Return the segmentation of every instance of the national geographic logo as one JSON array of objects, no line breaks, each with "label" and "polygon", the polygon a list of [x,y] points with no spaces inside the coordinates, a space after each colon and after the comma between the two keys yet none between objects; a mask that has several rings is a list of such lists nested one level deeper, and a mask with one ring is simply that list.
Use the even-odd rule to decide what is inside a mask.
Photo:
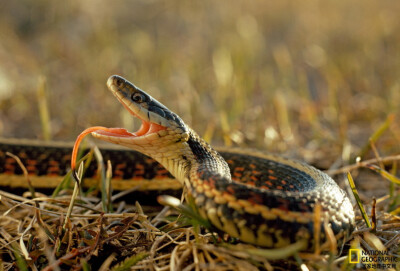
[{"label": "national geographic logo", "polygon": [[350,249],[349,252],[349,263],[360,263],[360,251],[362,250],[358,249]]},{"label": "national geographic logo", "polygon": [[383,269],[396,268],[396,264],[400,263],[400,258],[390,255],[389,255],[388,251],[372,250],[350,249],[349,252],[349,263],[356,264],[360,264],[358,263],[364,264],[367,269]]}]

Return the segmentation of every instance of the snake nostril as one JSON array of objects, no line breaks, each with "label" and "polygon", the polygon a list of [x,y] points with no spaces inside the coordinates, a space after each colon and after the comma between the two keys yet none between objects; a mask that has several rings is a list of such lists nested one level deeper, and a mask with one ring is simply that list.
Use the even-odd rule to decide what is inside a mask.
[{"label": "snake nostril", "polygon": [[123,85],[123,79],[119,77],[115,79],[117,80],[115,82],[118,87],[122,87]]}]

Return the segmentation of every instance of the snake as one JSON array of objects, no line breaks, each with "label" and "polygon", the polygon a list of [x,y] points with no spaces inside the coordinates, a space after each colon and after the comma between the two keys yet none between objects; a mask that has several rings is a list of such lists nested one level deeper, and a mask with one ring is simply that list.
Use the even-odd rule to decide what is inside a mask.
[{"label": "snake", "polygon": [[[143,189],[176,189],[181,185],[187,197],[191,197],[199,214],[210,222],[216,230],[247,243],[263,247],[282,248],[303,239],[306,243],[305,250],[315,247],[318,242],[326,241],[330,232],[336,235],[349,236],[354,229],[355,215],[350,199],[331,177],[314,167],[302,162],[262,151],[250,149],[230,148],[214,148],[203,139],[176,114],[154,98],[121,76],[113,75],[107,81],[108,88],[117,99],[130,114],[141,121],[141,126],[137,132],[131,132],[123,128],[113,128],[95,127],[89,131],[94,138],[129,148],[131,150],[109,149],[105,158],[114,161],[113,174],[121,190],[134,186],[137,178],[147,179]],[[66,165],[70,160],[74,169],[76,156],[60,155],[60,148],[66,152],[71,148],[63,146],[42,146],[43,153],[53,152],[58,154],[61,161],[50,166],[35,174],[48,176],[47,172],[52,170],[54,176],[67,171]],[[1,170],[11,173],[16,170],[9,164]],[[3,145],[16,147],[20,144],[7,142]],[[84,173],[90,177],[94,170],[89,169]],[[2,143],[0,139],[0,161]],[[34,152],[34,147],[29,154]]]},{"label": "snake", "polygon": [[[137,132],[130,132],[123,128],[113,128],[95,127],[88,130],[95,138],[127,147],[152,158],[165,167],[181,184],[185,188],[185,192],[192,197],[199,214],[219,230],[244,242],[265,247],[283,247],[301,240],[307,240],[307,247],[314,247],[314,239],[325,240],[327,233],[324,226],[325,222],[333,234],[350,233],[354,225],[354,213],[352,205],[346,194],[329,176],[313,167],[300,162],[261,152],[245,150],[226,150],[224,158],[182,120],[179,116],[148,94],[124,78],[114,74],[107,81],[108,88],[131,115],[141,121],[141,126]],[[315,228],[319,225],[320,237],[314,238]],[[316,206],[321,210],[318,214],[315,210]],[[230,167],[230,163],[235,165]]]}]

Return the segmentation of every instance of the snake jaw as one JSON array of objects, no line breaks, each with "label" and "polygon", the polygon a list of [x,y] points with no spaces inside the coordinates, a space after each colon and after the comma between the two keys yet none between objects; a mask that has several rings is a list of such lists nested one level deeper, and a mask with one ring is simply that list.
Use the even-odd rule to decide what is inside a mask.
[{"label": "snake jaw", "polygon": [[143,100],[151,100],[151,97],[123,78],[118,76],[112,76],[107,80],[107,85],[113,94],[131,115],[141,120],[142,124],[138,131],[132,133],[127,131],[126,129],[115,129],[111,128],[107,130],[101,130],[93,132],[92,135],[97,138],[115,142],[114,140],[107,140],[107,138],[131,138],[133,144],[135,138],[144,137],[157,133],[168,128],[164,122],[153,113],[148,110],[147,105],[147,101],[143,101],[139,102],[133,99],[135,93],[138,93],[143,96]]},{"label": "snake jaw", "polygon": [[[121,128],[107,128],[93,129],[89,130],[95,138],[112,143],[117,144],[133,149],[153,158],[166,167],[178,180],[183,181],[187,173],[187,166],[183,166],[181,160],[184,156],[186,160],[190,158],[190,152],[188,143],[191,131],[181,119],[180,117],[146,93],[122,77],[114,75],[109,78],[107,82],[107,86],[112,93],[131,115],[141,120],[142,124],[138,131],[133,133]],[[173,153],[169,150],[175,150]],[[185,159],[185,163],[188,163]]]},{"label": "snake jaw", "polygon": [[[108,79],[107,84],[109,89],[117,99],[131,115],[141,120],[141,127],[135,132],[129,132],[125,129],[117,128],[108,128],[92,132],[93,136],[99,139],[133,148],[142,148],[138,145],[151,145],[155,139],[162,139],[166,141],[173,139],[178,142],[178,136],[180,141],[185,141],[187,132],[182,120],[163,105],[146,93],[122,77],[114,75]],[[173,135],[173,137],[164,137],[167,135]]]}]

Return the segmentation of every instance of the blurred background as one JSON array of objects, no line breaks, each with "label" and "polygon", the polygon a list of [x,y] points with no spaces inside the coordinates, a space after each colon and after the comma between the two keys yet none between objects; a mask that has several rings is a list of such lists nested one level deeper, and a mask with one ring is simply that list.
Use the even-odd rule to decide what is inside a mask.
[{"label": "blurred background", "polygon": [[400,103],[400,1],[313,0],[297,1],[177,1],[173,0],[131,1],[115,1],[95,0],[77,1],[22,0],[0,2],[0,137],[11,137],[62,140],[74,140],[82,130],[94,125],[113,127],[125,127],[133,131],[139,127],[106,88],[106,79],[113,74],[118,74],[133,82],[181,116],[184,121],[215,145],[249,146],[266,150],[289,153],[304,150],[299,156],[316,161],[323,159],[332,162],[346,150],[355,155],[367,143],[369,137],[387,122],[389,128],[378,143],[381,153],[393,153],[399,150],[399,129],[396,120]]}]

